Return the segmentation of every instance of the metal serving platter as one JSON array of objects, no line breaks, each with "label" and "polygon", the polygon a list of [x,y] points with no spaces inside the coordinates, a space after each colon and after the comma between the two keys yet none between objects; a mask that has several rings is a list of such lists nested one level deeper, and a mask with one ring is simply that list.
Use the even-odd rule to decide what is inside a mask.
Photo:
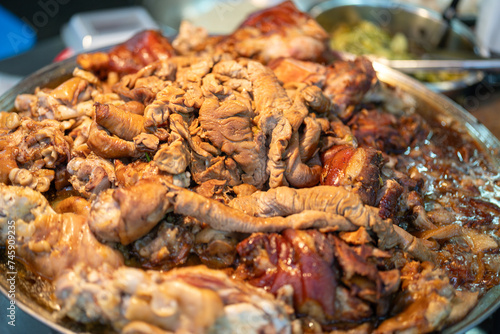
[{"label": "metal serving platter", "polygon": [[[406,93],[412,97],[416,104],[416,110],[426,118],[435,117],[461,132],[469,135],[478,142],[479,146],[495,168],[500,169],[500,141],[483,125],[467,111],[443,95],[434,92],[421,83],[404,74],[379,63],[373,63],[380,81],[390,86],[397,87],[401,92]],[[16,290],[16,306],[32,317],[58,332],[71,334],[92,332],[105,333],[112,333],[109,328],[95,327],[88,327],[66,320],[58,319],[55,314],[47,306],[55,301],[44,302],[37,291],[41,288],[42,284],[33,279],[27,280],[18,276]],[[4,111],[13,110],[16,96],[25,93],[32,93],[36,87],[52,86],[70,76],[73,70],[77,66],[75,58],[71,58],[64,61],[52,64],[43,68],[24,79],[0,98],[0,110]],[[447,334],[456,333],[462,333],[481,323],[500,306],[500,285],[492,289],[480,299],[479,303],[466,318],[442,332]],[[5,266],[0,262],[0,290],[3,295],[7,296],[8,287]],[[5,258],[1,254],[0,259]]]}]

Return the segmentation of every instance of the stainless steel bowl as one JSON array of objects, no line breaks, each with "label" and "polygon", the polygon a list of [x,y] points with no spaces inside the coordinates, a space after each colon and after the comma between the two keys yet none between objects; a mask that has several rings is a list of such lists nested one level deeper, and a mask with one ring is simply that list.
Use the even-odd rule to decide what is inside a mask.
[{"label": "stainless steel bowl", "polygon": [[[380,27],[392,35],[398,32],[403,33],[408,39],[412,53],[418,56],[451,57],[461,59],[473,56],[478,57],[479,51],[478,41],[472,31],[464,24],[457,20],[452,20],[450,29],[447,33],[447,26],[443,21],[441,14],[426,8],[404,3],[380,0],[331,0],[319,4],[310,9],[310,13],[326,31],[330,32],[343,23],[353,25],[361,21],[369,21]],[[484,72],[478,71],[469,71],[467,76],[460,80],[425,83],[430,89],[451,95],[479,82],[484,78]],[[446,44],[444,48],[437,49],[440,39],[446,33],[447,35]]]},{"label": "stainless steel bowl", "polygon": [[[415,101],[417,111],[425,118],[436,118],[463,133],[471,135],[478,143],[493,166],[500,169],[500,141],[483,125],[478,122],[471,114],[449,99],[440,94],[430,91],[426,86],[402,73],[375,62],[374,67],[381,82],[399,88],[401,92],[409,94]],[[71,321],[58,319],[55,312],[50,309],[49,305],[53,305],[53,301],[40,298],[41,283],[33,279],[24,279],[18,283],[16,293],[16,305],[29,315],[58,332],[67,334],[80,333],[112,333],[109,328],[96,327],[89,328]],[[36,72],[23,80],[0,98],[0,110],[13,110],[16,95],[24,93],[32,93],[38,86],[42,87],[52,84],[70,76],[73,70],[77,65],[73,58],[58,63],[52,64]],[[478,304],[466,318],[443,332],[447,334],[464,332],[480,323],[497,309],[500,305],[500,285],[491,290],[481,298]],[[0,259],[0,292],[7,297],[8,287],[5,264]]]}]

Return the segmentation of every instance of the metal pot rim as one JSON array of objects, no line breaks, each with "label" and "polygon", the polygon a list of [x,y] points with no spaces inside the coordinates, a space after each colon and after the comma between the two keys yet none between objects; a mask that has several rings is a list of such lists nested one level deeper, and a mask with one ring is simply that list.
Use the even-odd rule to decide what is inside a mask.
[{"label": "metal pot rim", "polygon": [[[413,4],[392,1],[378,0],[330,0],[317,4],[310,8],[308,12],[315,19],[322,14],[331,10],[343,7],[370,7],[384,9],[395,12],[401,10],[433,21],[439,23],[443,23],[442,15],[434,10]],[[469,73],[463,78],[459,80],[453,80],[429,83],[424,83],[427,87],[436,92],[451,93],[458,91],[479,83],[486,77],[484,71],[468,71]],[[451,20],[451,29],[470,42],[474,47],[473,52],[478,54],[482,47],[480,42],[472,31],[462,22],[458,20]]]}]

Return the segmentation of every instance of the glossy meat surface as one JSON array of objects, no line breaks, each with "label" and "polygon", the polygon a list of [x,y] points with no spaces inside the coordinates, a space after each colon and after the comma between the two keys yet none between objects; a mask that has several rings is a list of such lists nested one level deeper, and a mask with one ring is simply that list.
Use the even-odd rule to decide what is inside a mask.
[{"label": "glossy meat surface", "polygon": [[326,32],[306,14],[299,12],[290,1],[251,15],[235,32],[227,36],[209,36],[205,30],[183,22],[179,36],[172,43],[156,32],[146,31],[108,52],[78,56],[79,65],[65,81],[17,96],[14,112],[0,112],[0,243],[14,242],[20,263],[55,289],[58,316],[106,331],[126,333],[335,333],[436,332],[461,320],[487,291],[500,283],[498,166],[491,164],[470,136],[445,117],[424,117],[411,97],[378,81],[371,63],[362,57],[351,61],[330,61]]}]

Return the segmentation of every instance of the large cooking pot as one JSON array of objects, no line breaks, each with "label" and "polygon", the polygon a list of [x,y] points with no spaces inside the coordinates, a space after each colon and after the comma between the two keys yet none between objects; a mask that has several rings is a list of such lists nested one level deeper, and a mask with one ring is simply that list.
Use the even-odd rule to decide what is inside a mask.
[{"label": "large cooking pot", "polygon": [[[426,118],[435,117],[461,132],[470,134],[484,151],[485,155],[496,168],[500,169],[500,141],[494,136],[470,114],[451,100],[439,94],[433,92],[419,82],[399,72],[380,64],[374,63],[374,67],[381,82],[397,87],[403,92],[408,94],[415,100],[416,110]],[[110,333],[109,328],[96,327],[88,328],[76,323],[56,318],[57,303],[50,299],[51,286],[42,280],[22,270],[22,265],[18,263],[17,268],[16,305],[32,317],[59,332],[66,333],[78,333],[87,332]],[[74,58],[60,62],[49,65],[23,80],[0,98],[0,110],[9,110],[13,108],[16,95],[24,93],[32,93],[37,86],[51,86],[70,76],[74,68],[77,64]],[[463,332],[477,325],[496,310],[500,305],[500,285],[492,289],[480,299],[479,303],[465,319],[444,331],[443,333],[452,333]],[[0,290],[3,295],[7,296],[8,287],[5,251],[0,256]]]},{"label": "large cooking pot", "polygon": [[[327,32],[331,32],[341,24],[353,25],[362,21],[369,21],[386,31],[391,35],[400,32],[408,38],[410,51],[418,57],[429,57],[437,59],[464,59],[479,57],[480,46],[474,34],[465,24],[458,20],[452,20],[448,31],[441,14],[426,8],[406,3],[381,0],[331,0],[319,4],[311,8],[309,12]],[[484,77],[484,71],[469,71],[467,75],[458,80],[425,83],[430,89],[451,95],[480,82]],[[446,43],[444,47],[436,48],[444,34]]]}]

